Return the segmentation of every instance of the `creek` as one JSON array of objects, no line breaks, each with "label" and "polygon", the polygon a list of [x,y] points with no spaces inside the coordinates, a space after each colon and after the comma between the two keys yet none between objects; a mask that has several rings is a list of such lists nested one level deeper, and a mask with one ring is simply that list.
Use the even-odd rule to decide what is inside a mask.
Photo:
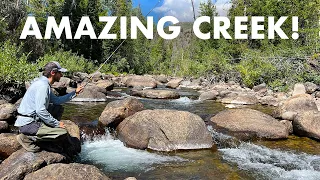
[{"label": "creek", "polygon": [[[257,140],[249,142],[241,142],[230,136],[215,132],[212,127],[208,126],[216,145],[214,148],[203,150],[176,151],[168,153],[158,152],[146,150],[139,150],[125,147],[122,142],[115,137],[114,132],[106,129],[104,134],[101,134],[91,137],[83,131],[82,136],[83,141],[82,146],[82,151],[79,156],[79,162],[96,166],[112,179],[123,179],[130,176],[134,176],[138,179],[309,179],[320,179],[320,143],[311,139],[294,136],[291,136],[286,140],[269,141]],[[223,104],[212,101],[200,101],[196,100],[199,95],[196,91],[184,89],[178,91],[182,98],[175,100],[160,100],[139,98],[144,105],[146,109],[171,109],[187,111],[194,113],[202,117],[206,121],[213,115],[227,108]],[[65,112],[62,119],[69,119],[77,123],[81,128],[86,127],[96,128],[99,125],[97,119],[109,101],[118,100],[110,97],[107,102],[99,103],[69,103],[65,105]],[[259,105],[247,107],[269,114],[272,114],[273,108]],[[122,89],[122,95],[126,96],[126,89]]]}]

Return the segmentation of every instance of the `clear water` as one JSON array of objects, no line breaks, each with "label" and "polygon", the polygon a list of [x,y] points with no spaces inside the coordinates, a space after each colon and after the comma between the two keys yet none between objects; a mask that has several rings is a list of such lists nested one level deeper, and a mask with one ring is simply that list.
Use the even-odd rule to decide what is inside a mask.
[{"label": "clear water", "polygon": [[[270,141],[241,142],[229,136],[215,132],[212,128],[208,127],[217,146],[218,147],[207,150],[185,151],[178,151],[167,153],[162,153],[143,150],[138,150],[126,147],[107,130],[105,134],[91,138],[86,138],[85,134],[83,135],[84,139],[80,156],[82,163],[92,164],[98,167],[107,175],[113,179],[123,179],[132,175],[138,179],[320,179],[320,152],[317,151],[320,147],[320,143],[310,139],[291,136],[288,140]],[[181,90],[182,98],[175,100],[160,100],[140,99],[146,109],[172,109],[188,111],[199,115],[204,119],[208,118],[217,113],[225,109],[225,105],[211,101],[200,101],[196,100],[197,92],[185,90]],[[65,105],[65,110],[64,119],[70,119],[77,123],[81,128],[89,127],[96,128],[98,123],[97,119],[103,110],[107,103],[117,99],[112,99],[108,98],[108,102],[98,103],[73,103]],[[270,114],[273,108],[261,106],[249,106],[249,107]]]}]

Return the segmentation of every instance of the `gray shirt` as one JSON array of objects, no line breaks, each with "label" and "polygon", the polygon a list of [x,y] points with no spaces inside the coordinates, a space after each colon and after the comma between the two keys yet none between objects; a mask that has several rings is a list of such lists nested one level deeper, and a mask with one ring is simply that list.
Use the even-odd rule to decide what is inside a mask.
[{"label": "gray shirt", "polygon": [[[63,96],[58,97],[54,95],[51,91],[49,81],[47,77],[43,76],[38,79],[38,80],[31,84],[24,96],[20,105],[18,109],[18,113],[22,115],[31,116],[35,116],[41,120],[47,125],[53,127],[59,127],[59,122],[57,119],[53,118],[51,114],[47,110],[50,102],[51,103],[58,105],[62,104],[72,99],[75,95],[75,91]],[[30,117],[18,116],[14,126],[24,126],[36,120]]]}]

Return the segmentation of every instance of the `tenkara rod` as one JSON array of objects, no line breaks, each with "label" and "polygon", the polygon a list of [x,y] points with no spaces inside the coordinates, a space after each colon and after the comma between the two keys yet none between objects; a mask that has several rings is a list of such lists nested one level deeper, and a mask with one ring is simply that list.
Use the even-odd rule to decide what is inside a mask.
[{"label": "tenkara rod", "polygon": [[[100,70],[108,61],[118,50],[126,40],[125,38],[118,46],[110,55],[100,66],[92,75],[89,79],[88,83],[87,81],[86,84],[82,87],[86,87],[88,84],[92,79],[95,74],[100,71]],[[158,5],[161,1],[162,0],[159,0],[155,6],[149,11],[145,17],[147,17]]]}]

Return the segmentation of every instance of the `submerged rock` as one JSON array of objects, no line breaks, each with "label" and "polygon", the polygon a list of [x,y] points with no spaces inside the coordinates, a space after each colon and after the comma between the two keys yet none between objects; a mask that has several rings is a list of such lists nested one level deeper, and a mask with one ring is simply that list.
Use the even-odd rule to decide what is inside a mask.
[{"label": "submerged rock", "polygon": [[16,139],[16,134],[7,133],[4,133],[0,134],[0,157],[6,158],[10,156],[13,153],[22,148],[22,147],[18,142]]},{"label": "submerged rock", "polygon": [[107,105],[102,113],[99,118],[99,120],[103,125],[115,127],[120,123],[126,118],[134,114],[139,111],[142,111],[144,108],[143,104],[138,100],[134,98],[125,98],[127,99],[121,100],[113,101],[107,104]]},{"label": "submerged rock", "polygon": [[248,109],[231,109],[220,112],[210,119],[216,129],[223,132],[224,131],[229,134],[237,136],[244,139],[258,138],[267,139],[280,139],[287,138],[289,134],[289,130],[288,130],[287,126],[270,116],[256,110]]},{"label": "submerged rock", "polygon": [[154,110],[146,110],[138,112],[122,121],[117,128],[119,139],[130,147],[141,149],[146,149],[146,148],[158,151],[169,151],[181,149],[195,149],[212,148],[212,138],[203,121],[199,116],[189,112],[163,109],[156,109]]},{"label": "submerged rock", "polygon": [[136,91],[132,92],[132,93],[133,96],[137,96],[146,98],[159,99],[178,99],[180,97],[179,93],[178,93],[174,91],[164,90],[156,90],[146,89],[148,90]]},{"label": "submerged rock", "polygon": [[50,164],[57,163],[66,162],[66,157],[60,154],[56,153],[49,152],[43,151],[36,153],[28,152],[23,149],[20,149],[11,155],[0,164],[0,179],[22,179],[28,174],[38,170],[39,169],[45,166]]},{"label": "submerged rock", "polygon": [[26,180],[44,179],[57,180],[70,180],[74,179],[85,180],[107,180],[111,179],[109,178],[104,174],[96,167],[92,165],[78,164],[79,163],[63,164],[59,163],[57,164],[52,164],[45,167],[35,172],[29,174],[23,179]]},{"label": "submerged rock", "polygon": [[297,95],[290,98],[281,103],[274,113],[273,113],[276,118],[279,118],[287,120],[294,120],[295,116],[300,113],[307,111],[318,111],[318,109],[316,104],[314,101],[312,96],[307,94],[299,94],[301,95]]}]

